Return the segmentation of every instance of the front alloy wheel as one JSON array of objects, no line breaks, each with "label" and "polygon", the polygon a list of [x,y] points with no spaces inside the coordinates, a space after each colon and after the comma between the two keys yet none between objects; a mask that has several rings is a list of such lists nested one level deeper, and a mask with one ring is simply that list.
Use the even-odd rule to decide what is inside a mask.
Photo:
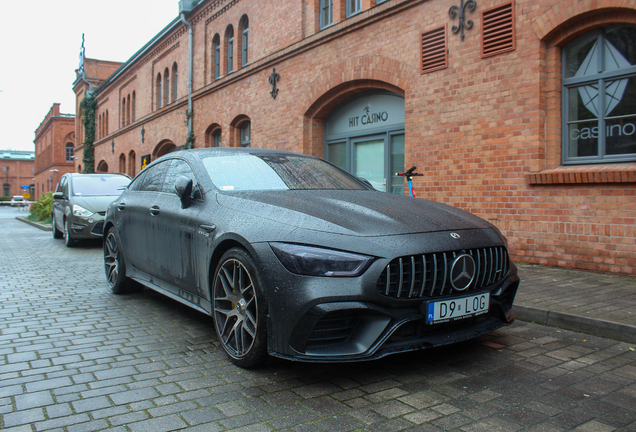
[{"label": "front alloy wheel", "polygon": [[113,228],[111,228],[108,233],[104,242],[104,261],[106,277],[109,285],[113,293],[118,294],[126,293],[131,290],[131,285],[132,281],[125,276],[125,263],[120,250],[118,241]]},{"label": "front alloy wheel", "polygon": [[68,219],[66,219],[64,223],[64,234],[63,232],[65,244],[67,247],[71,247],[75,246],[76,242],[76,240],[72,238],[70,227]]},{"label": "front alloy wheel", "polygon": [[236,365],[247,368],[257,366],[263,363],[267,356],[266,330],[265,319],[265,304],[257,277],[256,268],[250,256],[243,249],[233,248],[224,254],[215,273],[213,286],[214,320],[216,331],[223,348]]}]

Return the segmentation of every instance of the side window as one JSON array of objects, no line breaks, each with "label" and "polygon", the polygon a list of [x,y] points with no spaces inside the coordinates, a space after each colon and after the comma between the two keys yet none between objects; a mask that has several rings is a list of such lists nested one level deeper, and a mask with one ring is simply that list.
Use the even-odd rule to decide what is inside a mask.
[{"label": "side window", "polygon": [[66,197],[67,195],[67,187],[66,189],[67,183],[67,177],[65,176],[63,176],[60,180],[57,186],[56,191],[57,192],[63,192]]},{"label": "side window", "polygon": [[200,198],[198,183],[189,164],[182,160],[178,159],[173,159],[166,173],[162,191],[166,193],[177,194],[174,186],[176,179],[181,175],[193,180],[193,198]]},{"label": "side window", "polygon": [[138,191],[142,190],[143,182],[144,184],[145,176],[147,171],[144,171],[138,175],[132,182],[129,186],[127,190],[134,191]]},{"label": "side window", "polygon": [[140,190],[145,191],[154,191],[158,192],[162,190],[163,182],[167,168],[168,168],[169,162],[164,162],[148,168],[145,177],[143,184]]}]

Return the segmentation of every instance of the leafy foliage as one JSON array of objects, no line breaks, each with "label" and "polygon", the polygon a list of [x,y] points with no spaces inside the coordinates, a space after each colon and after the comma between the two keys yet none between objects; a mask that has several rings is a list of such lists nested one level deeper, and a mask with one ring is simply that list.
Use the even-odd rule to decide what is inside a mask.
[{"label": "leafy foliage", "polygon": [[94,173],[95,171],[94,151],[95,133],[95,114],[97,103],[93,94],[91,94],[83,99],[80,105],[83,127],[84,125],[84,148],[83,155],[84,173]]},{"label": "leafy foliage", "polygon": [[49,218],[51,214],[53,201],[52,192],[47,192],[42,195],[42,197],[31,205],[31,213],[39,220],[43,220]]}]

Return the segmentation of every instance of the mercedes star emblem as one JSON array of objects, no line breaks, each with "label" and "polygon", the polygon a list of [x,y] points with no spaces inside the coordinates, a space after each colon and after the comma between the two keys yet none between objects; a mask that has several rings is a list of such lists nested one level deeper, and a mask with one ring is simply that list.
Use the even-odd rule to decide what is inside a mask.
[{"label": "mercedes star emblem", "polygon": [[470,286],[474,279],[476,268],[475,262],[471,255],[467,254],[462,254],[453,261],[450,272],[450,280],[454,289],[458,291],[464,291]]}]

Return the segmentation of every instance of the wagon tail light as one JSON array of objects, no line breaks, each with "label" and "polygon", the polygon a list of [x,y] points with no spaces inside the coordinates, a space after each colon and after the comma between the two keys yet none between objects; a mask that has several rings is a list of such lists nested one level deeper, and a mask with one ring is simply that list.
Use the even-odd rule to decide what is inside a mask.
[{"label": "wagon tail light", "polygon": [[270,243],[271,248],[277,257],[286,269],[292,273],[301,275],[314,276],[343,277],[355,277],[361,275],[367,269],[374,259],[373,257],[369,256],[334,250],[316,247],[293,244],[281,243]]}]

